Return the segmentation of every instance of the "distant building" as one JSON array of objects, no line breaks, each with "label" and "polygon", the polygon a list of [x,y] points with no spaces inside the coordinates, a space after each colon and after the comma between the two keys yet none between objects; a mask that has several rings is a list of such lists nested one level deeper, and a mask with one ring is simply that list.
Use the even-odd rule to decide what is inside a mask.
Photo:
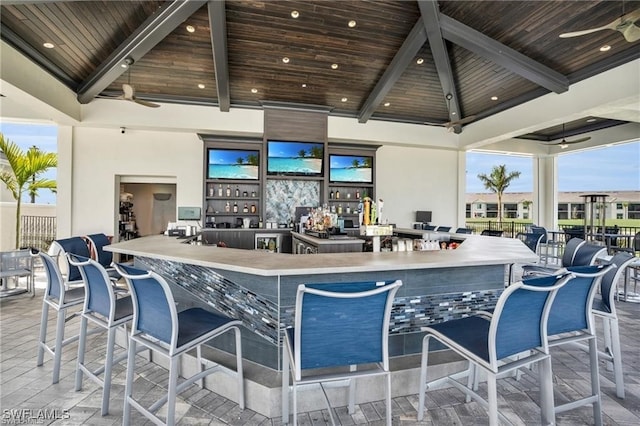
[{"label": "distant building", "polygon": [[[607,195],[605,212],[607,219],[640,219],[640,191],[597,191],[597,193]],[[495,193],[466,193],[466,218],[497,218],[498,210],[497,197]],[[531,209],[533,194],[529,193],[504,193],[502,197],[503,211],[503,218],[512,219],[531,219]],[[584,195],[590,192],[580,191],[582,192],[558,192],[558,219],[584,219]]]}]

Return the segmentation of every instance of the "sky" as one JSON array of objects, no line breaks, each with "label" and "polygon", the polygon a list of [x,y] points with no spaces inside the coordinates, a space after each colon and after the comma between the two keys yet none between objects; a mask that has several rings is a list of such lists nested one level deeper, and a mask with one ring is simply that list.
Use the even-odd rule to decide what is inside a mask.
[{"label": "sky", "polygon": [[[559,155],[558,160],[558,190],[562,192],[569,191],[599,191],[632,190],[640,191],[640,141],[574,153]],[[533,192],[533,166],[531,157],[479,153],[471,152],[467,154],[466,179],[468,193],[488,192],[476,175],[483,173],[489,175],[493,167],[502,164],[506,165],[507,172],[514,171],[521,171],[520,177],[512,181],[506,192]]]},{"label": "sky", "polygon": [[[5,140],[9,140],[15,143],[26,152],[32,146],[37,146],[42,152],[57,152],[57,126],[48,124],[39,124],[11,122],[4,122],[0,121],[0,131],[4,136]],[[42,189],[37,192],[36,203],[41,204],[56,204],[56,195],[48,189]],[[56,179],[57,173],[57,168],[52,168],[40,176],[49,179]],[[23,202],[31,202],[31,197],[25,192],[22,197]]]},{"label": "sky", "polygon": [[[640,141],[569,154],[560,155],[558,160],[559,180],[559,191],[589,191],[640,190]],[[467,192],[488,192],[476,176],[481,173],[489,174],[494,166],[505,164],[508,171],[521,171],[521,176],[512,182],[506,192],[533,192],[533,170],[531,158],[511,155],[488,154],[471,152],[467,154],[466,174],[467,178]],[[13,141],[25,150],[34,145],[46,152],[57,152],[57,127],[52,125],[10,122],[0,122],[0,130],[6,139]],[[56,195],[48,190],[40,190],[36,202],[43,204],[56,204]],[[56,179],[56,169],[50,169],[44,176],[50,179]],[[25,193],[23,200],[29,203],[30,197]],[[298,151],[293,150],[294,156]]]}]

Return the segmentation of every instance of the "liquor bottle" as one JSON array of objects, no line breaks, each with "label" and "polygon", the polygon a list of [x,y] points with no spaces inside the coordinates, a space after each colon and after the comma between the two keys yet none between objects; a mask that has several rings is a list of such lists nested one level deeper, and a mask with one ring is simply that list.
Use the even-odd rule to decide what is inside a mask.
[{"label": "liquor bottle", "polygon": [[208,189],[208,193],[209,197],[213,197],[214,195],[214,190],[213,186],[210,186]]},{"label": "liquor bottle", "polygon": [[360,199],[360,190],[358,189],[356,189],[356,194],[355,192],[356,198],[356,199]]},{"label": "liquor bottle", "polygon": [[229,197],[231,196],[231,192],[230,185],[227,185],[226,192],[226,196]]},{"label": "liquor bottle", "polygon": [[237,213],[238,211],[238,207],[237,202],[234,201],[233,208],[233,213]]},{"label": "liquor bottle", "polygon": [[338,190],[336,190],[335,198],[338,199],[340,199],[340,191]]},{"label": "liquor bottle", "polygon": [[346,208],[346,214],[351,214],[351,209],[350,205],[347,205]]},{"label": "liquor bottle", "polygon": [[256,213],[257,209],[255,204],[252,204],[250,208],[250,212],[252,213]]},{"label": "liquor bottle", "polygon": [[342,214],[343,210],[342,204],[339,204],[337,209],[337,213],[338,215]]},{"label": "liquor bottle", "polygon": [[249,209],[248,211],[248,205],[249,204],[245,203],[243,209],[243,213],[248,213]]},{"label": "liquor bottle", "polygon": [[258,227],[261,228],[263,227],[263,222],[261,217],[259,217],[259,220]]},{"label": "liquor bottle", "polygon": [[219,184],[218,191],[218,196],[221,197],[223,196],[223,189],[221,184]]},{"label": "liquor bottle", "polygon": [[230,203],[228,200],[225,205],[225,212],[228,212],[226,213],[230,212]]},{"label": "liquor bottle", "polygon": [[238,186],[236,186],[235,193],[235,197],[239,197],[240,195],[240,191]]},{"label": "liquor bottle", "polygon": [[329,196],[330,199],[333,199],[334,198],[334,194],[333,190],[331,190]]}]

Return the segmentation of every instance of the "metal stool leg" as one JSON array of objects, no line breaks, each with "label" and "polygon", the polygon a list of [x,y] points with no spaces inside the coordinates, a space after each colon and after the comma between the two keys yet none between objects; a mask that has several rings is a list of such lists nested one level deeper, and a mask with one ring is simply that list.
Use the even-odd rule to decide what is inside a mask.
[{"label": "metal stool leg", "polygon": [[108,414],[112,375],[113,360],[116,328],[113,327],[108,330],[107,346],[107,350],[104,370],[102,404],[102,415],[104,416]]},{"label": "metal stool leg", "polygon": [[87,324],[87,320],[85,317],[81,317],[79,340],[78,352],[76,373],[75,386],[75,391],[79,391],[82,389],[83,373],[81,366],[84,366],[84,362],[86,342]]},{"label": "metal stool leg", "polygon": [[48,319],[49,305],[45,302],[43,302],[43,305],[41,317],[41,322],[39,338],[37,352],[37,366],[42,366],[44,359],[44,352],[46,343],[46,339],[48,323]]},{"label": "metal stool leg", "polygon": [[609,319],[611,330],[611,348],[613,359],[613,365],[616,388],[616,393],[619,398],[624,399],[625,397],[624,382],[622,368],[622,363],[620,342],[618,322],[617,319]]},{"label": "metal stool leg", "polygon": [[173,426],[175,422],[175,414],[177,391],[178,367],[180,359],[180,356],[176,356],[171,358],[170,362],[170,366],[168,386],[167,414],[166,422],[167,426]]},{"label": "metal stool leg", "polygon": [[135,340],[130,340],[129,343],[125,389],[123,412],[123,426],[127,426],[130,424],[131,406],[131,401],[133,393],[133,381],[135,365],[136,345],[137,347]]},{"label": "metal stool leg", "polygon": [[65,321],[65,317],[66,311],[65,309],[58,310],[56,333],[54,355],[53,384],[59,383],[60,370],[62,353],[64,337]]},{"label": "metal stool leg", "polygon": [[286,353],[286,345],[287,344],[283,345],[282,370],[282,385],[281,383],[282,391],[282,424],[289,424],[289,375],[290,365],[288,356]]}]

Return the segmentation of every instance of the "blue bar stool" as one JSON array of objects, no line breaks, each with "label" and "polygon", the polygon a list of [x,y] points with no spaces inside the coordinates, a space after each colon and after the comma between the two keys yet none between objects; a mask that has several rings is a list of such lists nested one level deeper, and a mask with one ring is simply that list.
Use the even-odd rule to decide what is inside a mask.
[{"label": "blue bar stool", "polygon": [[61,275],[64,279],[64,283],[67,288],[79,285],[83,285],[82,277],[79,270],[76,266],[70,265],[68,261],[67,254],[72,254],[90,259],[90,252],[86,240],[78,236],[62,239],[54,240],[49,249],[49,253],[56,261],[60,269]]},{"label": "blue bar stool", "polygon": [[[391,310],[395,293],[403,282],[398,281],[319,284],[300,285],[297,290],[295,317],[295,326],[285,330],[282,373],[282,423],[289,424],[289,393],[291,388],[293,396],[293,424],[297,425],[297,385],[316,383],[324,390],[322,383],[349,379],[349,413],[354,411],[355,384],[351,379],[369,376],[384,376],[386,380],[386,424],[390,426],[392,418],[391,397],[391,382],[388,355],[388,333]],[[312,371],[316,369],[349,365],[349,371],[329,374],[325,371]],[[375,368],[357,370],[357,365],[375,364]],[[332,411],[329,405],[329,413],[334,424]],[[291,372],[292,386],[288,385]]]},{"label": "blue bar stool", "polygon": [[112,265],[113,261],[113,253],[109,251],[105,251],[103,247],[110,245],[111,241],[109,237],[103,233],[98,233],[96,234],[90,234],[85,237],[91,254],[91,258],[99,263],[107,272],[111,280],[117,281],[120,277],[120,276]]},{"label": "blue bar stool", "polygon": [[[133,309],[131,296],[117,297],[107,272],[97,261],[68,254],[69,263],[79,269],[85,283],[85,297],[81,320],[75,384],[75,391],[82,390],[83,373],[88,377],[103,388],[101,414],[104,416],[108,414],[112,374],[112,366],[127,358],[126,350],[114,359],[114,353],[117,327],[123,326],[125,335],[127,331],[126,324],[133,319]],[[107,331],[106,355],[104,365],[93,371],[84,364],[87,330],[88,321],[99,327],[91,331]],[[99,378],[102,373],[104,378]]]},{"label": "blue bar stool", "polygon": [[[538,363],[539,367],[541,424],[555,424],[553,408],[553,389],[551,363],[547,341],[547,322],[553,301],[559,289],[563,288],[574,276],[569,273],[563,273],[558,275],[531,279],[537,284],[517,282],[506,288],[500,297],[492,315],[477,315],[435,324],[424,329],[427,333],[423,340],[419,397],[418,420],[422,421],[424,417],[425,394],[427,387],[427,370],[430,338],[434,338],[442,343],[469,362],[468,385],[463,385],[449,376],[429,384],[444,381],[452,385],[483,406],[489,413],[489,423],[493,426],[498,424],[498,418],[510,423],[498,410],[496,379],[500,376],[533,363]],[[486,373],[488,386],[488,402],[473,390],[476,367]],[[513,356],[524,352],[528,354],[513,360]]]},{"label": "blue bar stool", "polygon": [[[156,424],[174,425],[175,421],[175,406],[177,394],[195,382],[224,367],[217,364],[202,370],[201,345],[217,336],[233,331],[235,335],[236,359],[236,371],[226,370],[237,378],[238,405],[244,410],[244,390],[240,325],[240,321],[199,308],[191,308],[178,313],[169,285],[164,278],[151,271],[146,271],[122,264],[115,264],[116,270],[128,281],[133,303],[133,318],[129,344],[123,420],[123,425],[130,424],[131,406]],[[135,358],[138,344],[169,360],[169,378],[167,394],[147,408],[133,398],[133,381],[135,366]],[[195,374],[179,385],[177,383],[180,356],[195,347],[200,373]],[[154,413],[166,403],[167,415],[165,422]]]},{"label": "blue bar stool", "polygon": [[[51,355],[54,361],[53,370],[53,379],[52,384],[59,383],[60,368],[62,352],[63,347],[77,340],[80,336],[76,335],[64,340],[65,323],[79,313],[77,312],[66,318],[66,311],[73,307],[79,306],[84,302],[85,296],[85,291],[84,287],[77,287],[67,290],[57,263],[52,257],[40,251],[39,255],[42,261],[47,279],[46,288],[44,294],[40,330],[37,351],[37,366],[43,365],[45,351]],[[47,345],[47,335],[48,315],[50,306],[57,311],[57,321],[55,343],[53,347]]]}]

